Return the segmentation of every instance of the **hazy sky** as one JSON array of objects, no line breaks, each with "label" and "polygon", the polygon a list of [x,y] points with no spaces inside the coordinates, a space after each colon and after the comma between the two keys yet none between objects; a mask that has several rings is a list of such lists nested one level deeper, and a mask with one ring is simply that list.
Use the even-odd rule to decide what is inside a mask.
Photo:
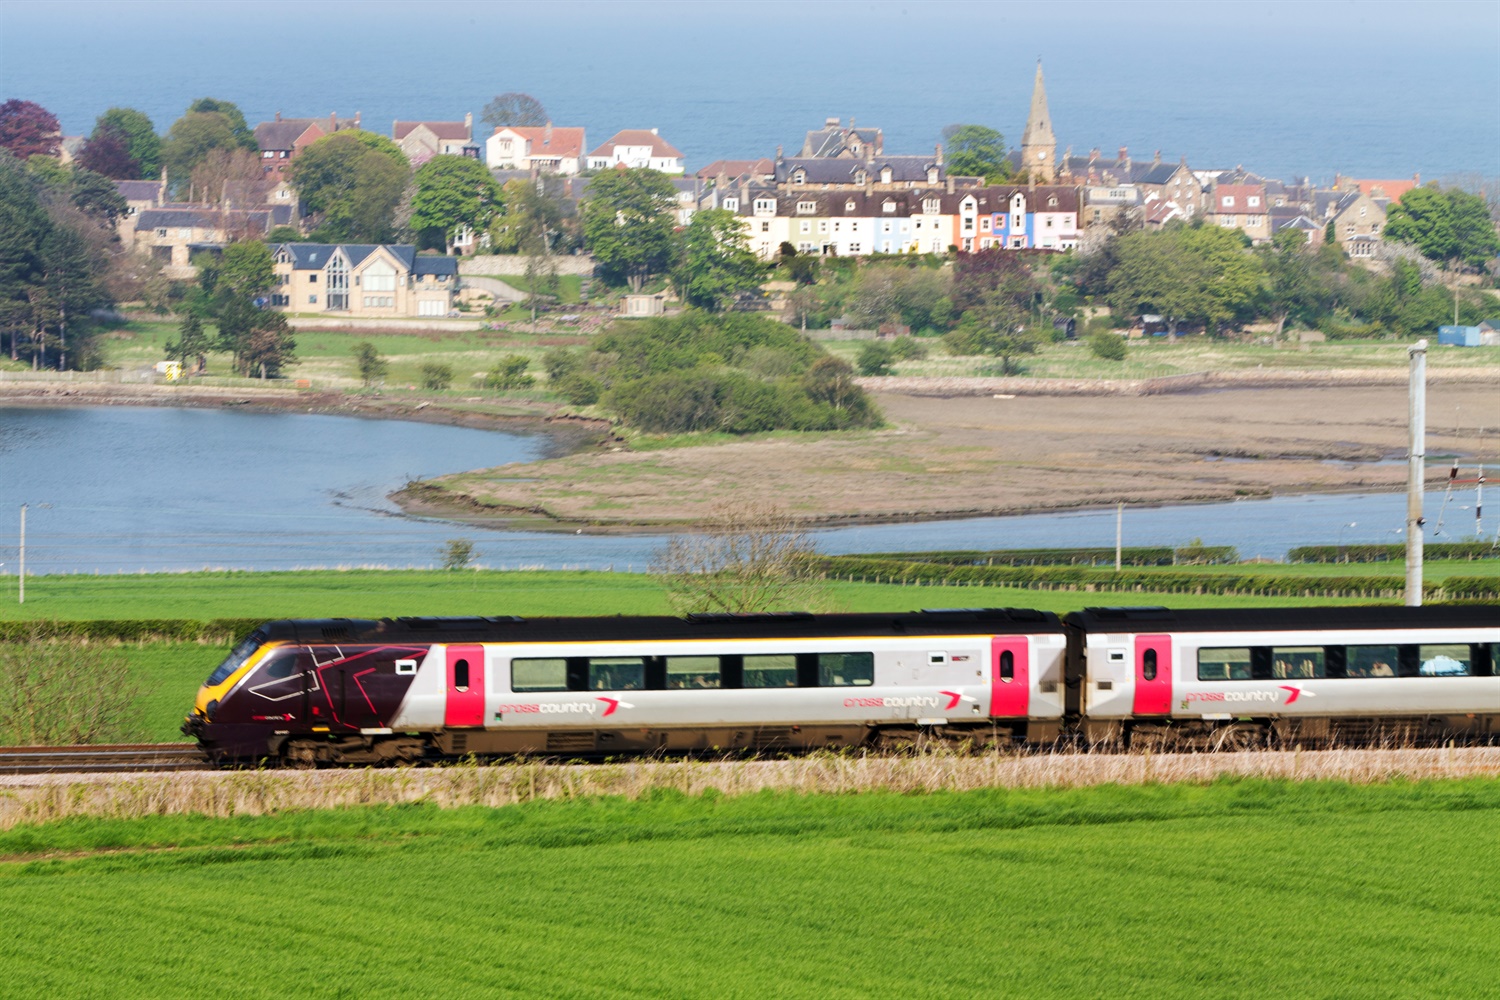
[{"label": "hazy sky", "polygon": [[109,105],[132,105],[149,113],[163,133],[192,99],[209,94],[238,102],[252,122],[272,116],[364,112],[367,127],[388,131],[391,117],[457,119],[499,91],[524,90],[540,97],[560,124],[585,124],[594,142],[618,128],[658,125],[698,165],[715,156],[765,155],[834,113],[884,127],[892,153],[930,150],[943,125],[959,121],[988,123],[1019,140],[1036,58],[1043,58],[1058,141],[1079,151],[1124,146],[1221,166],[1252,162],[1287,174],[1358,170],[1500,171],[1500,0],[1284,0],[1099,2],[1095,0],[852,0],[476,2],[472,0],[110,0],[0,0],[0,96],[34,99],[58,114],[66,133],[82,133]]}]

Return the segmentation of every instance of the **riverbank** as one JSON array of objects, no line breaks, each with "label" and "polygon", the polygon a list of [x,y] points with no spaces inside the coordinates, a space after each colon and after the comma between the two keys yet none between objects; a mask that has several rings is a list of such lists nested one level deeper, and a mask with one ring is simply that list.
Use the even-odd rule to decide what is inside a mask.
[{"label": "riverbank", "polygon": [[[941,520],[1113,506],[1193,503],[1311,493],[1397,491],[1405,484],[1406,385],[1323,385],[1315,387],[1228,389],[1164,395],[1022,396],[1010,394],[934,396],[874,391],[892,427],[885,430],[804,440],[774,438],[650,451],[599,451],[440,477],[401,491],[392,498],[410,512],[479,524],[622,532],[690,526],[744,497],[772,497],[813,526]],[[1480,428],[1500,414],[1500,378],[1476,384],[1443,380],[1429,387],[1427,455],[1479,457]],[[1447,469],[1432,468],[1429,482],[1439,485]]]},{"label": "riverbank", "polygon": [[500,400],[477,396],[472,397],[361,394],[296,388],[286,385],[266,388],[155,384],[60,382],[0,382],[0,407],[62,408],[119,406],[237,409],[253,412],[289,412],[417,422],[484,430],[519,432],[543,432],[553,439],[546,452],[551,458],[602,445],[613,439],[609,421],[573,415],[564,405],[542,401]]}]

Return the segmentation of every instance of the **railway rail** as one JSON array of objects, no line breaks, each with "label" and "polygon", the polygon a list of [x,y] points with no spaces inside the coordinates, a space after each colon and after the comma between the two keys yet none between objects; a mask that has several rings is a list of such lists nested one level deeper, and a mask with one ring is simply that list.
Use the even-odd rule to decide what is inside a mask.
[{"label": "railway rail", "polygon": [[11,775],[65,773],[101,773],[143,771],[156,772],[211,769],[197,743],[169,743],[165,744],[138,744],[0,747],[0,774]]}]

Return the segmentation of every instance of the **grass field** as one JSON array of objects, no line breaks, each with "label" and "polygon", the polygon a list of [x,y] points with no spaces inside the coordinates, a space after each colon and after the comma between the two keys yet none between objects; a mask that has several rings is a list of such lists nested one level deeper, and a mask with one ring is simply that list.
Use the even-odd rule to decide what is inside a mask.
[{"label": "grass field", "polygon": [[0,833],[0,957],[9,997],[369,996],[686,997],[1257,997],[1478,996],[1490,993],[1500,894],[1483,848],[1500,816],[1500,782],[1476,780],[1360,786],[1244,780],[1209,784],[894,795],[690,797],[665,793],[643,802],[600,798],[442,811],[430,806],[351,809],[220,820],[174,816],[130,821],[69,821]]}]

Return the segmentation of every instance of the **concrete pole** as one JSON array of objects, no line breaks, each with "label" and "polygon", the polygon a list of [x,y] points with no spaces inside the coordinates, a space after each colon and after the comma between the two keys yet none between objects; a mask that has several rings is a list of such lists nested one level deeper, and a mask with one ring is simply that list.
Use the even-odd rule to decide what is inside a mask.
[{"label": "concrete pole", "polygon": [[1411,607],[1421,606],[1423,599],[1423,496],[1425,465],[1425,376],[1427,340],[1423,339],[1408,348],[1410,363],[1409,410],[1409,451],[1405,605]]},{"label": "concrete pole", "polygon": [[1117,515],[1115,549],[1115,568],[1116,572],[1120,572],[1122,568],[1122,533],[1123,511],[1123,501],[1117,504]]},{"label": "concrete pole", "polygon": [[27,504],[22,504],[20,508],[19,555],[19,604],[24,604],[25,568],[25,541]]}]

